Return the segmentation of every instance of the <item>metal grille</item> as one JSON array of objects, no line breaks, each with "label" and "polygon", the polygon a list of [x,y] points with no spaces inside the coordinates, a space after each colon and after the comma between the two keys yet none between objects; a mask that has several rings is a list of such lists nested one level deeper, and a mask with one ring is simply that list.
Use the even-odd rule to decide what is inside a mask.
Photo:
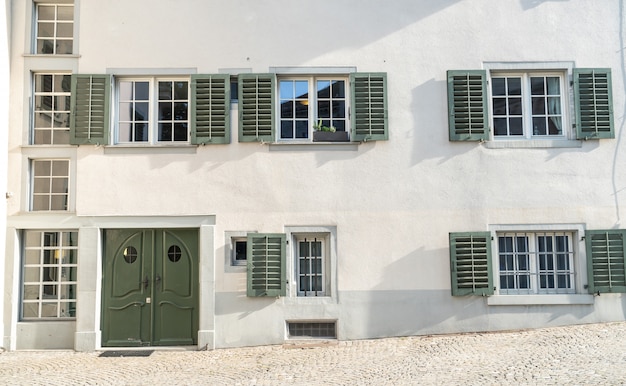
[{"label": "metal grille", "polygon": [[336,338],[336,322],[288,322],[288,333],[290,338]]}]

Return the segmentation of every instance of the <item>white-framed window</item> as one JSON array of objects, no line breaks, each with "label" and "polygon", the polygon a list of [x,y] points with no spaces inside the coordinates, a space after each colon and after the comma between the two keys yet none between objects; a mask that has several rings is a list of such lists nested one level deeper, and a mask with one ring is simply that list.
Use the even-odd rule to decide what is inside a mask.
[{"label": "white-framed window", "polygon": [[65,159],[33,159],[30,161],[31,171],[31,205],[30,209],[33,211],[68,211],[69,195],[70,169],[69,160]]},{"label": "white-framed window", "polygon": [[278,129],[279,140],[312,140],[316,131],[327,132],[348,133],[349,129],[348,115],[349,103],[349,78],[329,76],[325,76],[317,76],[279,77],[278,81],[279,131]]},{"label": "white-framed window", "polygon": [[60,145],[69,144],[70,120],[71,80],[71,74],[61,73],[35,73],[33,76],[33,98],[34,102],[32,111],[33,113],[31,143],[37,145]]},{"label": "white-framed window", "polygon": [[25,320],[34,319],[45,319],[74,318],[76,310],[76,300],[78,257],[78,232],[74,231],[34,230],[27,230],[22,232],[24,249],[23,256],[21,318]]},{"label": "white-framed window", "polygon": [[153,78],[121,78],[117,80],[116,106],[117,126],[115,142],[121,144],[158,144],[189,143],[189,108],[190,94],[188,78]]},{"label": "white-framed window", "polygon": [[73,4],[36,3],[35,18],[36,19],[35,34],[36,38],[35,49],[36,54],[68,55],[73,53],[74,6]]},{"label": "white-framed window", "polygon": [[319,234],[295,234],[295,259],[297,294],[299,296],[326,296],[329,282],[327,269],[328,261],[328,243],[329,235],[321,233]]},{"label": "white-framed window", "polygon": [[501,72],[490,71],[491,121],[494,139],[552,139],[567,138],[568,121],[566,111],[567,94],[566,90],[567,80],[566,72],[562,71]]},{"label": "white-framed window", "polygon": [[571,294],[576,293],[576,278],[575,233],[571,232],[497,232],[497,254],[498,284],[499,294]]}]

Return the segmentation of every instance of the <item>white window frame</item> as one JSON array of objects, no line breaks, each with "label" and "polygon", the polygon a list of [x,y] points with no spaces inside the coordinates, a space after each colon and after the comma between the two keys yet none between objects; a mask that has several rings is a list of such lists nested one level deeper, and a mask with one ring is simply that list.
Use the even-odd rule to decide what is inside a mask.
[{"label": "white window frame", "polygon": [[[566,84],[568,83],[566,71],[553,71],[549,72],[543,71],[505,72],[491,71],[490,76],[490,86],[488,91],[490,99],[489,110],[490,108],[490,119],[491,133],[493,140],[524,140],[567,139],[571,132],[569,120],[567,114],[567,91]],[[533,133],[531,82],[531,77],[554,77],[559,79],[559,91],[561,118],[561,134],[549,134],[549,129],[546,128],[547,134],[541,135]],[[493,104],[494,99],[501,97],[493,95],[493,79],[502,77],[507,78],[519,78],[521,82],[521,93],[520,98],[522,102],[522,135],[496,135],[495,130]]]},{"label": "white window frame", "polygon": [[[286,267],[288,274],[288,291],[285,300],[286,303],[306,304],[320,304],[336,302],[337,290],[337,228],[334,226],[286,226],[285,231],[288,242]],[[298,240],[305,238],[316,238],[324,240],[324,268],[323,275],[324,291],[318,292],[317,296],[313,293],[303,293],[299,291],[298,272]]]},{"label": "white window frame", "polygon": [[[65,72],[32,72],[32,91],[31,128],[30,143],[37,146],[44,145],[69,145],[70,137],[70,120],[71,108],[69,100],[71,97],[71,89],[66,92],[54,90],[54,78],[64,76],[71,76],[71,73]],[[49,116],[51,120],[56,119],[60,116],[67,116],[66,127],[54,127],[54,122],[48,127],[37,127],[37,114],[39,113]],[[52,76],[53,82],[53,90],[49,92],[41,91],[37,91],[37,79],[41,76]],[[37,106],[37,96],[46,97],[51,97],[53,101],[53,105],[50,110],[44,110]],[[37,131],[50,132],[50,143],[36,143]],[[61,98],[65,97],[68,103],[65,109],[57,109],[56,102],[57,97]],[[63,132],[67,140],[55,143],[55,133]]]},{"label": "white window frame", "polygon": [[[484,62],[483,67],[487,72],[488,119],[490,131],[490,140],[483,144],[488,148],[578,148],[582,146],[582,142],[576,139],[576,134],[573,126],[574,118],[574,98],[572,85],[574,62],[568,61],[557,61],[553,62]],[[533,75],[558,74],[562,76],[561,87],[561,93],[562,123],[563,135],[539,136],[533,136],[526,129],[523,138],[494,136],[493,123],[493,110],[492,85],[491,78],[503,75],[519,75],[522,74]],[[530,112],[527,107],[528,117],[524,117],[524,127],[530,127]]]},{"label": "white window frame", "polygon": [[[280,142],[312,142],[313,138],[314,126],[321,120],[326,120],[326,118],[319,118],[317,106],[318,102],[317,93],[317,81],[344,81],[344,86],[345,118],[340,118],[345,121],[344,126],[345,132],[350,133],[350,109],[351,105],[350,96],[350,80],[348,75],[327,74],[321,73],[312,75],[285,75],[278,74],[276,85],[276,139]],[[281,121],[282,123],[281,110],[281,81],[296,81],[305,79],[308,83],[308,90],[306,102],[307,108],[307,138],[296,138],[294,133],[294,138],[282,138]]]},{"label": "white window frame", "polygon": [[[312,297],[325,296],[329,286],[328,263],[329,247],[328,249],[329,233],[296,233],[293,238],[294,244],[293,250],[294,254],[295,276],[297,296]],[[306,245],[306,250],[303,256],[302,247]],[[315,263],[319,260],[320,264]]]},{"label": "white window frame", "polygon": [[[584,238],[585,224],[494,224],[489,226],[492,237],[492,273],[496,289],[493,296],[488,296],[487,305],[539,305],[578,304],[594,304],[593,295],[587,293],[587,260]],[[500,277],[498,236],[506,233],[532,233],[537,234],[548,233],[568,233],[572,235],[571,243],[573,255],[573,291],[569,293],[519,293],[515,294],[511,291],[502,291],[500,287]]]},{"label": "white window frame", "polygon": [[[187,76],[144,76],[130,77],[120,76],[115,78],[114,122],[113,139],[114,145],[139,146],[185,146],[191,144],[191,133],[190,129],[191,113],[190,109],[191,101],[191,79]],[[158,137],[159,133],[158,107],[159,99],[158,82],[179,82],[187,82],[187,119],[180,121],[187,124],[186,141],[159,141]],[[148,82],[148,113],[147,124],[148,136],[147,141],[120,141],[120,82]]]},{"label": "white window frame", "polygon": [[[74,320],[77,302],[78,264],[78,230],[24,230],[22,234],[23,246],[23,254],[21,268],[21,298],[19,315],[21,320]],[[39,246],[27,245],[28,233],[41,236]],[[47,233],[57,234],[57,245],[45,245],[44,238]],[[27,271],[35,272],[39,270],[39,280],[27,280]],[[25,307],[36,307],[36,316],[25,316]],[[55,310],[56,315],[43,315],[46,306]],[[73,297],[63,298],[63,285],[67,291],[73,292]],[[46,253],[54,258],[53,263],[44,264]],[[44,276],[48,272],[52,272],[56,277],[46,281]],[[66,242],[70,234],[74,234],[77,239],[70,243]],[[38,255],[37,262],[32,261],[33,255]],[[70,271],[74,271],[74,280],[71,280]],[[69,258],[72,253],[75,258],[73,263]],[[54,293],[46,295],[46,290]],[[38,292],[29,294],[33,290]]]},{"label": "white window frame", "polygon": [[[33,20],[33,43],[32,52],[36,55],[55,55],[66,56],[75,54],[75,46],[76,32],[75,28],[76,18],[76,9],[73,2],[63,1],[34,1],[33,8],[34,15]],[[54,33],[52,37],[43,38],[39,38],[39,6],[54,6],[55,8]],[[52,53],[38,53],[38,44],[39,40],[52,40],[54,45]],[[72,14],[73,16],[71,21],[63,20],[58,20],[57,16],[59,7],[72,7]],[[57,54],[56,42],[60,40],[65,41],[70,41],[72,48],[70,53],[62,54]],[[57,36],[57,28],[59,24],[71,24],[72,34],[72,38]]]},{"label": "white window frame", "polygon": [[[72,171],[72,167],[70,159],[44,158],[34,158],[29,161],[30,179],[30,187],[29,191],[30,195],[29,203],[29,211],[36,212],[65,212],[70,211],[71,206],[70,197],[71,199],[72,183],[71,177]],[[53,177],[59,178],[63,177],[67,179],[66,188],[67,186],[67,191],[62,194],[52,191]],[[49,175],[45,176],[39,176],[35,174],[36,166],[37,162],[51,162],[51,171]],[[60,162],[62,161],[67,162],[67,175],[54,175],[52,170],[54,162]],[[48,209],[35,209],[34,206],[35,196],[48,196]],[[36,192],[35,190],[36,180],[43,180],[48,179],[50,190],[49,192]],[[52,201],[53,196],[65,196],[65,209],[52,209]]]},{"label": "white window frame", "polygon": [[[575,267],[575,254],[573,247],[574,234],[570,232],[498,232],[496,235],[498,248],[497,252],[499,273],[496,279],[498,289],[500,294],[568,294],[576,292]],[[555,250],[544,253],[539,252],[539,237],[547,237],[554,238],[560,236],[567,237],[567,251],[559,253]],[[542,255],[552,255],[551,258],[557,255],[567,255],[567,268],[560,271],[556,267],[550,270],[540,270]],[[546,278],[549,272],[551,276],[567,276],[568,287],[560,288],[556,277],[553,288],[541,288],[542,277]],[[500,238],[512,238],[512,250],[500,250]],[[502,280],[505,276],[513,279],[513,288],[504,288],[507,284]],[[519,245],[516,239],[525,239],[524,250],[518,250]],[[526,260],[522,268],[520,262]],[[526,282],[524,286],[521,281]]]}]

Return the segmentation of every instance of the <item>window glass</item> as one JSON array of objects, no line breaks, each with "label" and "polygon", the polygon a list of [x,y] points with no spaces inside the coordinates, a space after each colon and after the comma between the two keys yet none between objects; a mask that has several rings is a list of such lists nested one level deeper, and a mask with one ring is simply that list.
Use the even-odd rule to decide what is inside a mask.
[{"label": "window glass", "polygon": [[30,230],[24,232],[24,251],[22,285],[22,319],[58,318],[75,318],[76,303],[75,305],[77,278],[77,253],[78,233],[74,231],[38,231]]},{"label": "window glass", "polygon": [[279,133],[280,139],[291,139],[304,140],[312,138],[312,132],[316,130],[323,131],[338,131],[345,132],[347,128],[347,115],[346,80],[317,77],[311,77],[304,79],[279,79],[278,85],[280,110],[279,115]]},{"label": "window glass", "polygon": [[58,54],[60,55],[73,53],[73,20],[74,6],[66,4],[38,4],[36,8],[36,54]]},{"label": "window glass", "polygon": [[298,292],[298,296],[326,296],[326,287],[327,273],[325,272],[327,263],[327,254],[324,247],[327,239],[322,235],[307,237],[298,237],[296,251],[296,269]]},{"label": "window glass", "polygon": [[69,144],[71,85],[71,74],[34,74],[34,93],[33,126],[32,143],[36,145],[46,145]]},{"label": "window glass", "polygon": [[118,89],[117,114],[118,118],[117,125],[117,143],[128,143],[187,142],[189,138],[189,82],[185,80],[158,80],[152,78],[140,80],[120,80],[117,84]]},{"label": "window glass", "polygon": [[562,75],[546,75],[530,73],[515,75],[494,75],[491,79],[491,106],[493,133],[496,138],[555,138],[564,135],[563,120]]},{"label": "window glass", "polygon": [[572,243],[573,235],[569,233],[519,233],[515,234],[498,234],[498,253],[499,285],[501,294],[570,293],[574,293],[574,255]]},{"label": "window glass", "polygon": [[45,211],[68,210],[69,188],[69,160],[33,160],[31,165],[32,167],[32,200],[31,209],[34,211]]}]

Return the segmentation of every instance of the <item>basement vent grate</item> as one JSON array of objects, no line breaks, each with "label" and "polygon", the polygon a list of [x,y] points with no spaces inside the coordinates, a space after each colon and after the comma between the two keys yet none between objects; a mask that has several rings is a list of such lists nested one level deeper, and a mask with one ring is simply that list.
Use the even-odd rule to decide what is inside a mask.
[{"label": "basement vent grate", "polygon": [[289,338],[313,338],[336,339],[336,322],[288,322],[288,330]]}]

